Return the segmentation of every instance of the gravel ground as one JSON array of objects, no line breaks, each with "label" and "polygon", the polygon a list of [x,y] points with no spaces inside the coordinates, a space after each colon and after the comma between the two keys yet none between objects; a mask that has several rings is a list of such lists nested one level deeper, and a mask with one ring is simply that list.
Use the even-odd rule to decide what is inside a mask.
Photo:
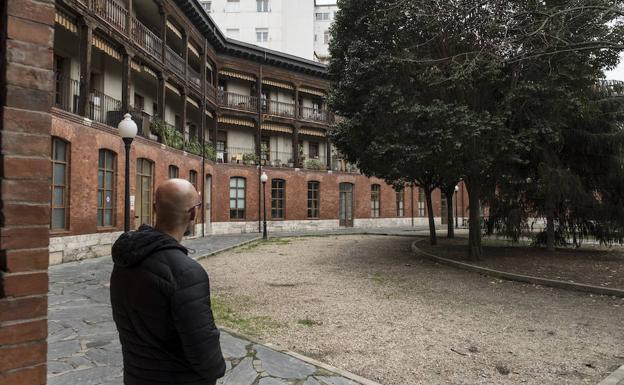
[{"label": "gravel ground", "polygon": [[220,307],[215,316],[227,315],[228,326],[240,325],[243,332],[257,319],[263,324],[253,330],[264,340],[318,359],[387,385],[438,384],[595,384],[624,362],[624,300],[498,280],[430,262],[413,256],[409,250],[410,238],[371,236],[341,236],[336,237],[302,238],[249,246],[208,258],[203,263],[211,277],[213,294]]}]

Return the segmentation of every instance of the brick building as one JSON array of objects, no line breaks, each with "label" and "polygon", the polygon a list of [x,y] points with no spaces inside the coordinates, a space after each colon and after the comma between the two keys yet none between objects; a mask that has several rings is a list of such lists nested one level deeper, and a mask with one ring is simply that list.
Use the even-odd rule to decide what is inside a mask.
[{"label": "brick building", "polygon": [[[203,208],[194,235],[258,231],[261,210],[259,174],[267,172],[267,211],[270,230],[327,229],[345,226],[357,227],[419,224],[424,222],[424,202],[417,189],[397,192],[382,181],[361,176],[355,167],[344,161],[327,140],[326,134],[335,118],[326,108],[325,95],[328,85],[325,65],[226,38],[195,0],[162,1],[146,0],[57,0],[55,11],[54,55],[55,91],[52,112],[51,144],[52,172],[50,262],[55,263],[109,254],[110,243],[123,227],[123,194],[125,154],[116,127],[125,112],[130,111],[140,130],[131,152],[131,227],[153,222],[152,193],[155,187],[170,176],[192,180],[203,197]],[[442,204],[438,193],[434,202],[437,218]]]}]

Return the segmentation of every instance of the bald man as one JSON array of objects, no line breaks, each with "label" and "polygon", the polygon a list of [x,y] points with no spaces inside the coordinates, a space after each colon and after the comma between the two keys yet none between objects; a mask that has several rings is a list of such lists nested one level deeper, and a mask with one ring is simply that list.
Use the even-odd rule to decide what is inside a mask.
[{"label": "bald man", "polygon": [[125,385],[183,384],[188,385],[214,385],[217,379],[224,375],[225,365],[219,342],[219,332],[214,323],[210,299],[209,279],[205,270],[187,255],[187,249],[180,244],[182,237],[189,234],[201,203],[198,193],[188,181],[180,179],[171,179],[159,186],[155,194],[154,208],[157,218],[155,228],[143,224],[138,230],[122,234],[112,247],[114,265],[110,285],[110,293],[114,320],[118,330],[122,347]]}]

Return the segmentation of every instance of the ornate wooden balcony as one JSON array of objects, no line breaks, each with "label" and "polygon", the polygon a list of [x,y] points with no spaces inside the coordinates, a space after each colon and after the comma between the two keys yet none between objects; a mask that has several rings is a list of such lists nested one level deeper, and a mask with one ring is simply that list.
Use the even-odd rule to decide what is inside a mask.
[{"label": "ornate wooden balcony", "polygon": [[187,69],[187,76],[191,86],[195,87],[196,89],[201,90],[201,75],[190,66],[188,66]]},{"label": "ornate wooden balcony", "polygon": [[301,117],[302,120],[305,120],[328,124],[332,123],[332,114],[327,110],[309,107],[304,107],[300,107]]},{"label": "ornate wooden balcony", "polygon": [[218,102],[221,106],[229,108],[248,111],[255,112],[257,111],[257,97],[248,95],[243,95],[225,91],[219,91],[218,96]]},{"label": "ornate wooden balcony", "polygon": [[165,63],[172,71],[178,75],[183,79],[185,78],[185,63],[184,59],[169,47],[166,47],[165,54]]},{"label": "ornate wooden balcony", "polygon": [[127,23],[128,13],[125,6],[114,0],[91,0],[91,7],[95,14],[123,33],[127,33]]},{"label": "ornate wooden balcony", "polygon": [[160,61],[162,61],[162,40],[155,34],[151,31],[136,18],[132,18],[131,31],[131,37],[136,44],[150,55]]},{"label": "ornate wooden balcony", "polygon": [[294,103],[289,103],[270,100],[263,99],[262,104],[263,112],[270,115],[292,118],[295,116],[295,107]]}]

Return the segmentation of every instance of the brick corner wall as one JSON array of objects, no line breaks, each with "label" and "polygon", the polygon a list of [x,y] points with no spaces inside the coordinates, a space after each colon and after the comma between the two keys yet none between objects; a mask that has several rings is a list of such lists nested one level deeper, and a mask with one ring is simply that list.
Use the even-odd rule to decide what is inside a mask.
[{"label": "brick corner wall", "polygon": [[50,109],[53,99],[54,80],[53,73],[54,0],[2,0],[0,4],[0,125],[0,375],[0,385],[46,384],[48,261],[50,194],[50,138],[51,122]]}]

